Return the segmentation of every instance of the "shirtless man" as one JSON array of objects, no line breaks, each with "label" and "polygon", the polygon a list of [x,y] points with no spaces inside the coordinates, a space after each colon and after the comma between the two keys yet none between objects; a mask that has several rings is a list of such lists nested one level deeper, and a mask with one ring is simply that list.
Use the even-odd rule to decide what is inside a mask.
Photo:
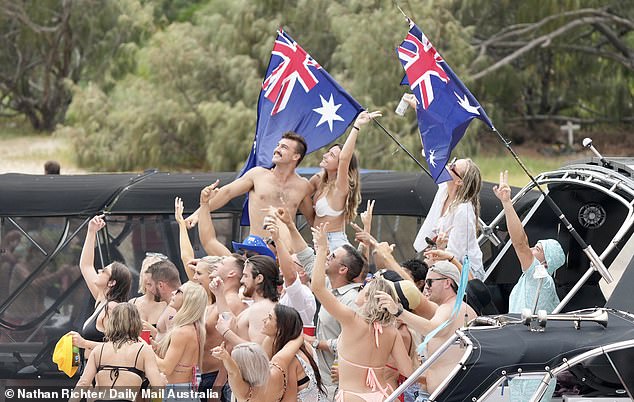
[{"label": "shirtless man", "polygon": [[225,340],[233,346],[246,342],[256,342],[261,344],[265,337],[262,331],[264,323],[263,317],[267,316],[279,299],[278,288],[281,284],[279,270],[273,259],[267,256],[257,255],[246,260],[241,282],[244,287],[243,296],[253,298],[253,304],[237,316],[235,326],[232,319],[219,318],[216,328],[223,336]]},{"label": "shirtless man", "polygon": [[[218,192],[209,200],[209,211],[213,212],[227,204],[230,200],[245,193],[249,193],[249,207],[250,233],[264,238],[269,234],[263,227],[264,218],[267,213],[269,207],[285,209],[294,217],[299,209],[312,226],[313,215],[311,195],[312,187],[308,180],[298,175],[295,170],[305,155],[307,147],[305,140],[298,134],[291,132],[286,132],[282,137],[274,151],[272,159],[274,167],[270,169],[255,167],[246,172],[242,177],[218,189],[213,188]],[[199,209],[186,220],[190,228],[198,222]]]},{"label": "shirtless man", "polygon": [[[207,308],[205,321],[206,335],[204,350],[208,351],[221,344],[224,339],[216,329],[216,325],[219,317],[219,311],[229,311],[233,314],[238,315],[247,307],[241,300],[238,292],[244,264],[244,257],[234,254],[216,261],[216,257],[203,257],[197,264],[197,271],[200,266],[208,265],[206,261],[215,261],[209,268],[208,278],[206,282],[208,287],[215,294],[216,302]],[[226,380],[226,373],[218,374],[223,369],[221,361],[212,357],[210,353],[204,353],[203,357],[201,382],[198,388],[199,392],[206,393],[205,389],[220,388]]]},{"label": "shirtless man", "polygon": [[[379,291],[379,304],[398,317],[411,328],[424,335],[429,333],[450,318],[456,299],[456,293],[460,279],[460,272],[455,265],[447,261],[438,261],[429,268],[425,282],[425,289],[428,294],[428,302],[436,306],[435,314],[429,320],[407,311],[403,311],[402,307],[397,305],[389,295]],[[462,352],[455,345],[450,348],[425,372],[428,392],[432,393],[448,375],[460,359]],[[465,325],[465,319],[470,320],[476,317],[475,311],[464,302],[454,319],[432,339],[428,342],[426,356],[429,357],[459,329]]]}]

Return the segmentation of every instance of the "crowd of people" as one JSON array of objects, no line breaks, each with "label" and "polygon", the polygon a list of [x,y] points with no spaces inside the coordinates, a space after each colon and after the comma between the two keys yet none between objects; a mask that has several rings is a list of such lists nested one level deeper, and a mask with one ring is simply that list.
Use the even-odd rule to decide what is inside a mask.
[{"label": "crowd of people", "polygon": [[[392,254],[393,246],[372,237],[372,200],[361,215],[361,227],[353,223],[361,201],[358,163],[354,150],[359,132],[381,113],[364,111],[358,116],[344,144],[330,147],[320,163],[321,171],[308,181],[294,171],[306,152],[306,141],[296,133],[285,133],[274,150],[271,170],[256,166],[240,178],[220,188],[218,181],[201,190],[199,210],[184,220],[182,200],[175,199],[175,215],[179,226],[181,259],[188,281],[183,284],[176,264],[160,253],[147,253],[140,270],[139,296],[128,301],[132,279],[128,268],[117,261],[97,271],[94,266],[95,237],[106,223],[101,215],[91,219],[80,262],[81,272],[96,303],[92,314],[78,333],[73,331],[73,343],[84,350],[84,368],[78,385],[153,387],[184,390],[214,390],[222,401],[382,401],[461,326],[482,313],[480,304],[468,299],[453,316],[464,259],[469,256],[469,287],[483,286],[482,254],[477,243],[481,181],[479,167],[469,159],[457,159],[446,165],[452,180],[441,185],[413,246],[422,258],[398,263]],[[505,172],[494,190],[505,211],[509,233],[523,272],[509,303],[513,312],[527,308],[552,310],[558,301],[550,275],[565,262],[564,252],[554,239],[543,240],[530,247],[518,216],[513,209]],[[217,239],[211,214],[236,196],[249,193],[250,234],[241,242],[233,242],[233,252]],[[405,401],[424,401],[442,382],[458,362],[460,351],[456,347],[443,355],[400,398]],[[196,259],[187,232],[196,226],[207,257]],[[312,227],[312,240],[307,243],[294,223],[299,210]],[[416,349],[423,338],[448,320],[448,324],[429,341],[420,355]],[[345,229],[350,223],[356,232],[355,239],[348,239]],[[142,330],[149,333],[149,345],[139,337]]]}]

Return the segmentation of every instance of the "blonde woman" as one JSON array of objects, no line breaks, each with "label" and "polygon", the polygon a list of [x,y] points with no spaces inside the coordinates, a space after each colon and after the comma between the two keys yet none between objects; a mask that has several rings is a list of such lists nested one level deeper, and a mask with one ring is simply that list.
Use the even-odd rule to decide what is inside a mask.
[{"label": "blonde woman", "polygon": [[265,351],[259,344],[251,342],[243,343],[234,346],[230,356],[225,347],[225,342],[211,350],[212,356],[222,361],[228,375],[228,381],[231,387],[233,395],[238,402],[278,402],[282,400],[288,385],[287,370],[304,341],[301,335],[289,342],[269,360]]},{"label": "blonde woman", "polygon": [[454,159],[445,167],[453,179],[440,184],[429,212],[414,242],[414,248],[419,252],[423,251],[428,245],[427,239],[437,243],[438,248],[444,248],[462,262],[464,256],[468,255],[470,262],[470,274],[477,279],[484,280],[484,271],[482,261],[482,253],[477,241],[477,233],[480,208],[479,195],[481,187],[481,175],[478,166],[470,159]]},{"label": "blonde woman", "polygon": [[[107,341],[96,347],[89,358],[82,375],[77,384],[77,388],[90,387],[94,381],[98,390],[109,394],[103,395],[103,399],[108,400],[110,389],[139,391],[143,379],[147,378],[152,387],[161,387],[165,385],[164,379],[159,372],[155,355],[149,345],[138,339],[142,326],[139,314],[135,306],[125,302],[119,304],[112,309],[105,330]],[[70,401],[80,400],[77,398]]]},{"label": "blonde woman", "polygon": [[[207,303],[207,294],[201,285],[191,282],[187,282],[174,291],[169,306],[178,311],[172,320],[172,328],[159,343],[157,352],[159,356],[157,359],[159,370],[167,376],[167,390],[171,388],[179,392],[185,392],[197,388],[197,371],[201,365],[206,333],[205,329],[204,316]],[[163,399],[168,402],[171,399]],[[189,399],[177,399],[181,401]]]},{"label": "blonde woman", "polygon": [[385,385],[386,365],[391,358],[397,370],[406,377],[412,373],[413,367],[404,345],[403,340],[395,324],[396,319],[395,315],[380,307],[377,297],[379,291],[387,294],[396,301],[396,295],[394,290],[383,277],[377,277],[365,286],[365,300],[358,313],[340,302],[325,285],[325,273],[328,247],[326,225],[316,228],[312,228],[314,243],[317,249],[316,259],[312,276],[312,288],[315,295],[322,305],[341,325],[342,330],[337,342],[339,383],[338,401],[382,400],[391,393],[390,387]]},{"label": "blonde woman", "polygon": [[371,112],[363,111],[358,116],[343,146],[339,144],[333,145],[323,157],[320,163],[322,171],[311,178],[310,182],[316,190],[313,197],[315,216],[314,224],[316,228],[323,223],[329,222],[328,240],[331,251],[345,244],[349,244],[345,231],[345,224],[354,220],[358,206],[361,200],[359,171],[357,158],[354,152],[357,136],[361,127],[373,119],[382,115],[379,111]]}]

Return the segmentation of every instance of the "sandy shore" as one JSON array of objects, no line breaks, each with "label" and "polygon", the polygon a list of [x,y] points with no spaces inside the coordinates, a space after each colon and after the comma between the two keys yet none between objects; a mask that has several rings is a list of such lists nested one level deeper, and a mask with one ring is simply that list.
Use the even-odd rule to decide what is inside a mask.
[{"label": "sandy shore", "polygon": [[20,137],[4,139],[0,139],[0,174],[7,173],[44,174],[44,163],[49,160],[57,160],[61,165],[61,174],[77,174],[86,173],[86,171],[75,166],[72,156],[72,148],[65,139],[53,137],[37,136],[31,137]]}]

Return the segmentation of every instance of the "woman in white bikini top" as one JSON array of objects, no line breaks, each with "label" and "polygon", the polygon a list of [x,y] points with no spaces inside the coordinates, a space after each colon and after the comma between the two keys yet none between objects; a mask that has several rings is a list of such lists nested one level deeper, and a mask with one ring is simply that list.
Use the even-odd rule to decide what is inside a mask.
[{"label": "woman in white bikini top", "polygon": [[325,153],[320,164],[322,171],[312,177],[310,181],[315,191],[313,195],[315,215],[314,225],[318,226],[322,223],[328,222],[328,232],[329,247],[331,251],[343,245],[349,243],[345,234],[345,224],[353,220],[356,216],[357,208],[361,200],[360,191],[360,182],[357,159],[354,150],[359,129],[373,118],[380,117],[381,113],[377,111],[373,112],[362,111],[357,118],[343,146],[335,144]]}]

